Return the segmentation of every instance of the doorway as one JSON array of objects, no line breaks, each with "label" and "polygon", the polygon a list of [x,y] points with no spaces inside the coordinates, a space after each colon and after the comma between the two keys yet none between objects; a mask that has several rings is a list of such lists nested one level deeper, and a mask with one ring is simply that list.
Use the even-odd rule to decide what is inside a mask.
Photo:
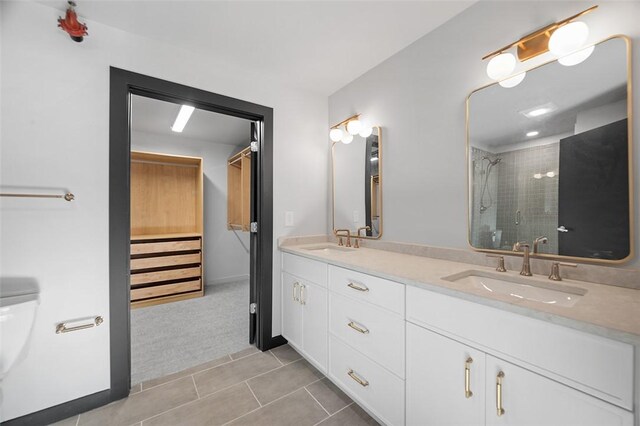
[{"label": "doorway", "polygon": [[272,176],[272,154],[273,110],[267,107],[112,67],[110,71],[110,186],[109,190],[110,276],[111,399],[115,400],[127,396],[131,385],[131,294],[129,286],[130,281],[131,231],[131,134],[133,97],[137,96],[179,105],[189,105],[201,110],[246,120],[252,122],[250,139],[254,148],[252,166],[252,190],[250,213],[251,222],[256,224],[249,234],[250,280],[246,311],[249,333],[246,344],[253,344],[262,351],[284,344],[285,340],[280,336],[272,336],[272,254],[273,249]]}]

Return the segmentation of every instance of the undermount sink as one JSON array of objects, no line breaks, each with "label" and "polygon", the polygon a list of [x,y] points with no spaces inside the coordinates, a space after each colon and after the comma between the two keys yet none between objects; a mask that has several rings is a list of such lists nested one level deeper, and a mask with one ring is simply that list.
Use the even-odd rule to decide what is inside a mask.
[{"label": "undermount sink", "polygon": [[335,244],[325,243],[327,244],[323,244],[314,246],[304,247],[305,250],[324,253],[348,252],[354,251],[356,249],[339,246]]},{"label": "undermount sink", "polygon": [[469,270],[445,277],[442,280],[470,285],[475,288],[491,293],[509,296],[518,299],[532,301],[544,304],[566,307],[571,307],[578,303],[581,297],[587,293],[587,290],[554,282],[547,283],[529,277],[506,275],[502,273],[493,273],[484,271],[472,270]]}]

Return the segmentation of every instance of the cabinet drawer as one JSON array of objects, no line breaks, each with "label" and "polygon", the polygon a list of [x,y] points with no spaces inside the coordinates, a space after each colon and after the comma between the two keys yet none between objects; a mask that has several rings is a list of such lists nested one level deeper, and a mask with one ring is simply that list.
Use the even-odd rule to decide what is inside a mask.
[{"label": "cabinet drawer", "polygon": [[405,323],[404,318],[368,304],[363,303],[332,293],[330,293],[330,317],[329,324],[330,332],[370,358],[390,370],[399,377],[404,378],[405,346]]},{"label": "cabinet drawer", "polygon": [[168,256],[151,257],[143,258],[131,259],[130,264],[131,270],[136,270],[183,265],[193,264],[197,264],[201,263],[201,253],[195,253],[193,254],[188,254]]},{"label": "cabinet drawer", "polygon": [[407,321],[425,326],[508,360],[515,360],[517,364],[604,400],[628,409],[633,409],[633,347],[627,344],[508,312],[413,287],[407,287]]},{"label": "cabinet drawer", "polygon": [[400,379],[363,355],[346,345],[334,336],[330,336],[330,378],[359,403],[365,407],[386,424],[391,425],[404,425],[404,381]]},{"label": "cabinet drawer", "polygon": [[405,286],[402,284],[343,268],[329,265],[329,287],[331,291],[352,297],[384,308],[404,316],[405,308]]},{"label": "cabinet drawer", "polygon": [[323,287],[327,288],[327,264],[308,259],[300,256],[292,255],[287,253],[283,253],[283,271],[285,271],[300,278],[305,279]]},{"label": "cabinet drawer", "polygon": [[173,284],[159,285],[134,289],[131,290],[131,300],[133,301],[155,297],[175,294],[193,291],[197,291],[201,290],[201,279],[184,282]]},{"label": "cabinet drawer", "polygon": [[181,251],[201,250],[201,239],[195,239],[193,240],[182,240],[158,242],[136,243],[131,243],[131,255],[157,253]]},{"label": "cabinet drawer", "polygon": [[200,277],[201,273],[201,267],[193,267],[191,268],[186,268],[169,270],[152,272],[133,274],[131,276],[131,286],[142,284],[165,281]]}]

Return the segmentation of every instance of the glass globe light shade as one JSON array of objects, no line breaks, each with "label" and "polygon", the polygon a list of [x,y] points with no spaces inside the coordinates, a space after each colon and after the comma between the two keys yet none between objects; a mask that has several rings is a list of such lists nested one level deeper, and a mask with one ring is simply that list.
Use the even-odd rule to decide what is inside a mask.
[{"label": "glass globe light shade", "polygon": [[341,140],[343,135],[343,131],[340,129],[331,129],[329,136],[330,136],[331,141],[336,142],[340,141]]},{"label": "glass globe light shade", "polygon": [[353,135],[352,135],[349,133],[345,133],[341,140],[342,143],[345,144],[350,144],[353,140]]},{"label": "glass globe light shade", "polygon": [[562,57],[557,60],[561,65],[568,66],[573,66],[578,64],[584,61],[594,52],[595,46],[591,46],[580,50],[574,53]]},{"label": "glass globe light shade", "polygon": [[356,119],[348,122],[346,128],[348,133],[352,135],[354,135],[358,134],[362,126],[361,122],[360,121]]},{"label": "glass globe light shade", "polygon": [[499,80],[504,78],[508,76],[512,73],[515,68],[516,64],[516,59],[514,55],[509,53],[503,53],[492,58],[489,62],[487,66],[487,74],[491,79],[495,80]]},{"label": "glass globe light shade", "polygon": [[365,138],[369,137],[372,133],[373,132],[373,128],[370,126],[365,126],[361,128],[359,134],[361,137]]},{"label": "glass globe light shade", "polygon": [[579,49],[584,43],[588,37],[589,31],[587,24],[580,21],[576,21],[563,26],[554,31],[549,41],[548,46],[550,52],[559,57],[564,56]]},{"label": "glass globe light shade", "polygon": [[499,82],[500,86],[504,87],[505,88],[512,88],[516,86],[521,83],[524,79],[526,75],[526,71],[521,73],[517,74],[514,76]]}]

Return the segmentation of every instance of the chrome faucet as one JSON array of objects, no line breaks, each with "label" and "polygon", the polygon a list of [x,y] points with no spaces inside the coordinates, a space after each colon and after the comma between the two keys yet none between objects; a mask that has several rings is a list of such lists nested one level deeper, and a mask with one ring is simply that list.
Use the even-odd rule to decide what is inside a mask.
[{"label": "chrome faucet", "polygon": [[537,254],[539,252],[538,250],[538,246],[540,243],[545,244],[549,243],[548,242],[548,238],[545,236],[538,236],[540,237],[536,237],[533,244],[533,254]]},{"label": "chrome faucet", "polygon": [[345,245],[343,244],[342,235],[338,234],[341,232],[346,232],[346,239],[347,237],[346,243],[346,247],[351,247],[351,234],[350,230],[346,229],[339,229],[334,231],[335,235],[339,238],[338,243],[339,247]]},{"label": "chrome faucet", "polygon": [[523,256],[523,263],[520,275],[527,276],[532,276],[530,265],[530,245],[524,242],[518,242],[513,245],[513,251],[516,252],[523,251],[524,255]]},{"label": "chrome faucet", "polygon": [[369,231],[371,230],[370,226],[364,226],[366,227],[361,227],[357,229],[357,234],[355,237],[354,248],[358,248],[360,247],[359,242],[360,234],[362,230]]}]

